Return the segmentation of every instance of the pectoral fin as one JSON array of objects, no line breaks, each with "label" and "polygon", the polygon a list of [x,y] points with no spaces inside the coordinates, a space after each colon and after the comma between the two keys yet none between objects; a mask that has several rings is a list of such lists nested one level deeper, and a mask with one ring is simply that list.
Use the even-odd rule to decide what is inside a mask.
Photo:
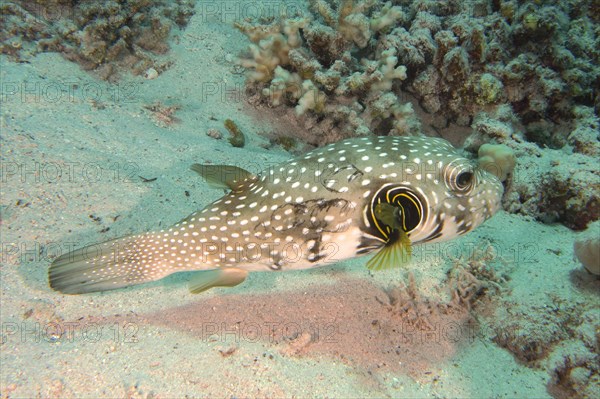
[{"label": "pectoral fin", "polygon": [[189,283],[189,289],[191,293],[196,294],[200,293],[214,287],[233,287],[243,282],[249,273],[245,270],[231,267],[223,268],[201,271],[196,272]]},{"label": "pectoral fin", "polygon": [[190,169],[196,172],[205,179],[208,184],[215,188],[228,189],[236,191],[240,190],[247,186],[250,181],[250,183],[257,180],[257,176],[250,172],[238,167],[229,165],[209,165],[193,164]]},{"label": "pectoral fin", "polygon": [[412,252],[411,244],[410,240],[405,232],[401,230],[396,230],[392,233],[398,235],[395,237],[391,237],[390,241],[367,262],[367,268],[371,270],[379,270],[399,267],[407,263],[410,259]]}]

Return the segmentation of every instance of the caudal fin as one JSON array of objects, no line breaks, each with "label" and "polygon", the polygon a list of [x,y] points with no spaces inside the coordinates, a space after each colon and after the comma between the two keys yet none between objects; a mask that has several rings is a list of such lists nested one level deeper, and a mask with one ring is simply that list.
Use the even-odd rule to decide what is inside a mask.
[{"label": "caudal fin", "polygon": [[149,233],[139,235],[129,236],[82,248],[63,255],[54,260],[49,269],[49,283],[51,288],[66,294],[81,294],[116,289],[160,279],[176,270],[172,267],[164,267],[165,262],[158,256],[158,236]]}]

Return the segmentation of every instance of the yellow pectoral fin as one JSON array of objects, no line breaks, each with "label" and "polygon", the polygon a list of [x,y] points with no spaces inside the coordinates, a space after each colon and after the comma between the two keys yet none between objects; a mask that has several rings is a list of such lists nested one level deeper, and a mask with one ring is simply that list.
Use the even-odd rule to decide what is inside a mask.
[{"label": "yellow pectoral fin", "polygon": [[200,293],[214,287],[232,287],[241,283],[246,279],[248,272],[242,269],[231,267],[223,268],[196,272],[189,283],[189,289],[191,293],[196,294]]},{"label": "yellow pectoral fin", "polygon": [[372,257],[367,263],[367,268],[370,270],[379,270],[393,268],[402,266],[410,261],[412,253],[411,243],[410,240],[404,231],[398,230],[398,237],[393,241],[391,241]]}]

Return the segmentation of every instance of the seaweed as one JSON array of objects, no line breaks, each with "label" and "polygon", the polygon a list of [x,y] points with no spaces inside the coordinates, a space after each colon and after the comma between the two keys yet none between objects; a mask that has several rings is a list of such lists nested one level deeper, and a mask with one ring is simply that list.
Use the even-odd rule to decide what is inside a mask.
[{"label": "seaweed", "polygon": [[491,245],[484,245],[476,248],[468,258],[464,256],[454,259],[440,292],[447,292],[449,299],[428,298],[423,296],[418,289],[413,272],[408,273],[407,283],[392,287],[386,291],[389,310],[393,319],[406,324],[417,331],[434,331],[441,319],[451,317],[456,319],[460,323],[469,324],[478,323],[478,312],[486,309],[487,305],[494,305],[499,294],[506,291],[507,278],[498,274],[490,264],[497,258]]},{"label": "seaweed", "polygon": [[234,121],[230,119],[226,119],[224,122],[224,126],[229,132],[231,136],[228,140],[230,144],[234,147],[242,148],[245,144],[245,136]]}]

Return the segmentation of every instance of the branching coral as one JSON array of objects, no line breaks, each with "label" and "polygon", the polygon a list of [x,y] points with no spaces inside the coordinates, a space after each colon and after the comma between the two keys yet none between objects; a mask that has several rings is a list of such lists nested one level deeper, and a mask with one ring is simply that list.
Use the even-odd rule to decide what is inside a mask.
[{"label": "branching coral", "polygon": [[[397,49],[380,46],[374,51],[366,51],[362,54],[363,49],[375,48],[380,40],[386,37],[384,33],[403,20],[405,16],[401,8],[388,3],[380,5],[373,1],[362,2],[344,1],[332,3],[321,0],[314,0],[310,2],[316,20],[305,18],[285,18],[267,25],[253,25],[246,22],[235,24],[252,42],[247,55],[240,59],[240,64],[249,69],[248,82],[257,88],[261,96],[272,106],[286,104],[295,107],[296,115],[304,118],[306,126],[311,126],[316,131],[312,144],[321,144],[344,137],[377,133],[418,134],[419,127],[411,107],[401,103],[393,90],[394,84],[407,78],[406,67],[398,63]],[[317,132],[330,132],[321,136]]]},{"label": "branching coral", "polygon": [[[440,110],[435,104],[449,104],[442,111],[450,122],[469,124],[471,119],[488,105],[509,102],[526,123],[546,119],[570,119],[570,104],[588,102],[581,96],[598,97],[598,80],[600,76],[597,30],[585,13],[573,13],[568,2],[550,6],[542,2],[525,2],[520,5],[512,1],[489,2],[477,13],[466,5],[459,7],[449,16],[441,12],[435,2],[412,2],[409,14],[416,16],[410,26],[398,27],[391,32],[402,51],[400,61],[412,67],[409,74],[416,77],[407,87],[429,111]],[[434,37],[434,47],[418,45],[416,39],[418,35]],[[424,51],[431,56],[431,64],[418,55]],[[436,91],[422,83],[430,81],[437,81]],[[575,31],[580,35],[573,41]]]},{"label": "branching coral", "polygon": [[291,64],[289,54],[291,50],[300,46],[301,42],[299,35],[299,29],[307,26],[308,20],[304,18],[295,18],[293,19],[286,19],[277,24],[262,26],[254,26],[246,22],[239,22],[235,24],[238,29],[245,33],[252,42],[249,48],[251,58],[243,58],[239,61],[242,66],[254,70],[248,77],[250,82],[268,82],[273,79],[275,70],[279,65],[282,68]]},{"label": "branching coral", "polygon": [[462,306],[469,310],[484,299],[499,293],[503,290],[503,286],[508,282],[506,278],[498,274],[491,264],[496,260],[500,260],[492,245],[488,243],[474,248],[473,251],[466,256],[462,255],[454,259],[452,268],[448,272],[448,283],[455,306]]},{"label": "branching coral", "polygon": [[444,289],[448,291],[450,299],[446,301],[437,299],[425,298],[419,293],[413,273],[408,273],[408,284],[392,288],[387,291],[391,311],[394,316],[401,318],[416,328],[427,329],[432,326],[431,317],[436,318],[443,314],[460,313],[466,314],[473,311],[476,306],[489,301],[496,295],[505,290],[506,279],[497,273],[491,264],[499,260],[492,246],[488,244],[474,248],[473,252],[467,256],[463,255],[453,260],[453,263],[447,274]]}]

